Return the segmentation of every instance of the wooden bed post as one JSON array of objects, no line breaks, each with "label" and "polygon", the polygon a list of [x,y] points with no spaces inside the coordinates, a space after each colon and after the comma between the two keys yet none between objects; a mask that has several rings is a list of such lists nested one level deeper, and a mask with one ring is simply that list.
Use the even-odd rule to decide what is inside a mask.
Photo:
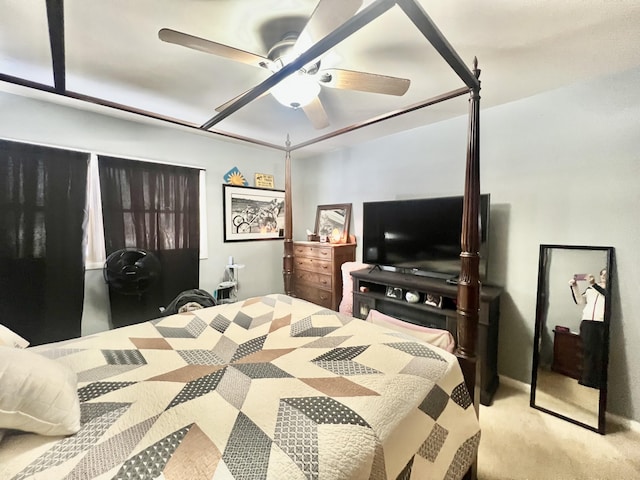
[{"label": "wooden bed post", "polygon": [[[480,243],[479,220],[480,197],[479,124],[479,112],[480,86],[470,90],[469,111],[468,142],[465,179],[461,242],[461,268],[458,286],[457,321],[458,348],[457,354],[465,379],[467,387],[477,409],[478,407],[478,396],[476,392],[476,380],[478,364],[476,349],[480,299],[479,252]],[[480,75],[476,58],[474,58],[474,74],[478,79]]]},{"label": "wooden bed post", "polygon": [[286,144],[285,167],[285,234],[283,260],[283,268],[284,290],[287,295],[292,295],[292,289],[293,259],[292,204],[291,173],[291,158],[290,151],[291,143],[288,134]]}]

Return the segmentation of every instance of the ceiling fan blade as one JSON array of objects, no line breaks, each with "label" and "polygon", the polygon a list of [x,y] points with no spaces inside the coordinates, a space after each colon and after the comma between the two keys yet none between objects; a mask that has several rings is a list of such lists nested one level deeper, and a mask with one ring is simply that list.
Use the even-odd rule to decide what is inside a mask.
[{"label": "ceiling fan blade", "polygon": [[160,40],[207,53],[212,54],[257,67],[268,68],[271,62],[268,58],[239,49],[171,29],[163,28],[157,33]]},{"label": "ceiling fan blade", "polygon": [[404,95],[410,86],[410,80],[401,78],[369,73],[339,69],[324,69],[319,72],[321,86],[322,85],[333,88],[353,90],[399,96]]},{"label": "ceiling fan blade", "polygon": [[[230,105],[238,99],[245,95],[246,93],[250,91],[251,90],[248,90],[238,95],[230,100],[215,108],[215,111],[220,112],[224,110]],[[269,94],[271,92],[267,91],[262,94],[255,99],[256,100],[265,96]]]},{"label": "ceiling fan blade", "polygon": [[341,25],[358,11],[364,1],[361,0],[319,0],[315,9],[297,40],[294,46],[294,52],[298,54],[302,53],[319,40],[323,38]]},{"label": "ceiling fan blade", "polygon": [[316,129],[321,129],[325,128],[329,126],[329,122],[327,114],[318,96],[313,101],[302,108],[307,117]]}]

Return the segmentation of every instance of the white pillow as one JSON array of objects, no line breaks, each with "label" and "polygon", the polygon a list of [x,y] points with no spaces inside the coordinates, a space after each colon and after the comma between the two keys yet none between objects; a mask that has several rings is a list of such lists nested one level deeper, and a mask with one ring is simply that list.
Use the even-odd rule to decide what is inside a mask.
[{"label": "white pillow", "polygon": [[26,348],[29,344],[29,342],[17,334],[6,327],[0,323],[0,346],[5,346],[17,348]]},{"label": "white pillow", "polygon": [[63,364],[30,351],[0,346],[0,428],[13,429],[53,436],[73,434],[80,429],[80,406],[77,391],[77,375]]}]

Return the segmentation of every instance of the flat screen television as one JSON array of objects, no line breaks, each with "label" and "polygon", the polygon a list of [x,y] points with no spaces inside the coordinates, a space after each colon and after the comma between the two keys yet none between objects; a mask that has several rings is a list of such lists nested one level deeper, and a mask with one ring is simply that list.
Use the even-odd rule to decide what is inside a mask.
[{"label": "flat screen television", "polygon": [[[371,202],[363,202],[363,262],[393,270],[440,278],[453,278],[459,274],[460,267],[461,235],[463,196]],[[487,273],[490,194],[482,194],[479,211],[480,233],[481,240],[480,251],[480,278],[485,281]]]}]

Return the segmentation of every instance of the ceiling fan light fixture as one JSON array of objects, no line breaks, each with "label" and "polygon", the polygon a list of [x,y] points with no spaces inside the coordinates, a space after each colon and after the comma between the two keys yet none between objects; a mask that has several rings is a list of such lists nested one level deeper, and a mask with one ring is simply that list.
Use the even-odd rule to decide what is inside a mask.
[{"label": "ceiling fan light fixture", "polygon": [[295,109],[303,107],[309,104],[317,97],[320,92],[320,86],[314,77],[302,72],[296,72],[287,77],[270,89],[270,92],[277,101],[283,105]]}]

